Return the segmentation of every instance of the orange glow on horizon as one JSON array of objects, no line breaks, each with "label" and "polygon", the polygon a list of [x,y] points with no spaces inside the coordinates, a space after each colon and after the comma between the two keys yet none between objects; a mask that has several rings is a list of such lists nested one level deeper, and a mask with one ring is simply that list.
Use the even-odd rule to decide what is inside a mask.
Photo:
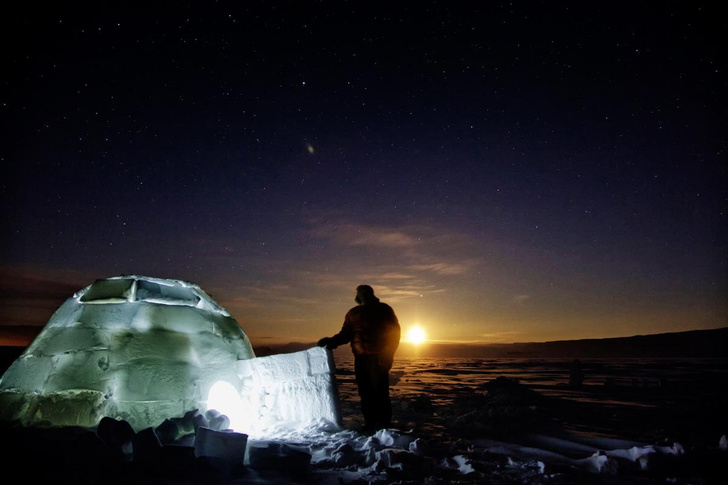
[{"label": "orange glow on horizon", "polygon": [[407,333],[406,341],[413,344],[418,345],[422,344],[427,340],[425,331],[422,327],[418,326],[414,326],[409,329]]}]

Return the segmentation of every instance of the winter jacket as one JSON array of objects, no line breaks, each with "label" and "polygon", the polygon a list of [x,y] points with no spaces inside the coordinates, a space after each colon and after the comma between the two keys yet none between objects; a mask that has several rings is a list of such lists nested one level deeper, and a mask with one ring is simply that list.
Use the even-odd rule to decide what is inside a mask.
[{"label": "winter jacket", "polygon": [[353,308],[347,312],[341,331],[329,339],[329,346],[333,348],[346,343],[350,343],[354,355],[381,354],[384,358],[383,362],[389,362],[389,366],[400,341],[400,326],[397,318],[393,310],[390,306],[376,299]]}]

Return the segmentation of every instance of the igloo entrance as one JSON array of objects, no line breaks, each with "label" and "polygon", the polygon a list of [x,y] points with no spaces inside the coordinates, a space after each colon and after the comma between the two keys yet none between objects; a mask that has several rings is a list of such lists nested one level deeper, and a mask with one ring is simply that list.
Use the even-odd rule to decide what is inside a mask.
[{"label": "igloo entrance", "polygon": [[318,348],[298,353],[256,358],[249,340],[236,320],[197,285],[182,281],[136,276],[119,276],[97,281],[73,295],[58,309],[38,336],[8,369],[0,381],[0,419],[19,422],[26,426],[96,426],[104,416],[127,420],[136,430],[159,425],[164,419],[181,416],[194,409],[208,410],[212,390],[213,399],[223,387],[230,398],[213,404],[238,417],[236,426],[247,432],[268,427],[273,423],[304,424],[321,419],[335,423],[339,422],[338,402],[330,355]]}]

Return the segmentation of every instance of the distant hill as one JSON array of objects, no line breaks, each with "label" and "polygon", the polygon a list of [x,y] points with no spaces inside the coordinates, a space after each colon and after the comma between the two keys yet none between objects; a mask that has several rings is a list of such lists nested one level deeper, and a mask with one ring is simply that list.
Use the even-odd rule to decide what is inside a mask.
[{"label": "distant hill", "polygon": [[[584,358],[679,357],[728,357],[728,327],[717,329],[703,330],[614,338],[554,341],[544,342],[502,344],[467,344],[429,343],[419,346],[415,346],[406,342],[402,342],[398,351],[399,356],[442,357],[526,358]],[[294,352],[312,347],[315,343],[292,342],[285,344],[254,348],[257,356]],[[335,350],[337,355],[351,354],[347,344]]]},{"label": "distant hill", "polygon": [[717,329],[703,330],[614,338],[555,341],[535,343],[495,344],[485,345],[439,344],[432,343],[417,349],[407,344],[402,345],[402,355],[411,355],[415,353],[423,357],[450,357],[519,358],[616,358],[649,357],[661,358],[678,357],[728,357],[728,327]]},{"label": "distant hill", "polygon": [[11,346],[0,346],[0,378],[4,373],[6,369],[20,356],[24,349],[23,347]]},{"label": "distant hill", "polygon": [[38,334],[42,330],[43,326],[19,325],[4,325],[0,327],[0,346],[22,347],[26,347]]},{"label": "distant hill", "polygon": [[728,327],[710,330],[699,330],[618,338],[592,339],[569,341],[554,341],[541,343],[521,344],[512,344],[516,346],[523,346],[519,350],[528,353],[542,353],[567,357],[723,357],[728,357]]},{"label": "distant hill", "polygon": [[308,343],[296,342],[290,342],[290,343],[266,346],[254,346],[254,352],[257,357],[262,357],[275,354],[296,352],[308,349],[316,345],[315,342]]}]

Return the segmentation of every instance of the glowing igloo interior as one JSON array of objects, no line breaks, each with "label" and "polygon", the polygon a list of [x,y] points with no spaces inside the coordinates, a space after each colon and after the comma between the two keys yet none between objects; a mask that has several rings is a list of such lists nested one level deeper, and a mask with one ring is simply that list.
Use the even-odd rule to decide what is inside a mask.
[{"label": "glowing igloo interior", "polygon": [[16,421],[26,426],[94,426],[105,416],[127,420],[136,430],[158,425],[167,418],[183,416],[188,411],[214,408],[230,417],[232,429],[251,433],[279,426],[302,426],[321,421],[337,424],[340,420],[331,354],[318,347],[296,353],[256,358],[249,340],[235,319],[195,284],[181,281],[137,276],[121,276],[100,280],[74,294],[58,309],[38,336],[0,379],[0,420]]}]

